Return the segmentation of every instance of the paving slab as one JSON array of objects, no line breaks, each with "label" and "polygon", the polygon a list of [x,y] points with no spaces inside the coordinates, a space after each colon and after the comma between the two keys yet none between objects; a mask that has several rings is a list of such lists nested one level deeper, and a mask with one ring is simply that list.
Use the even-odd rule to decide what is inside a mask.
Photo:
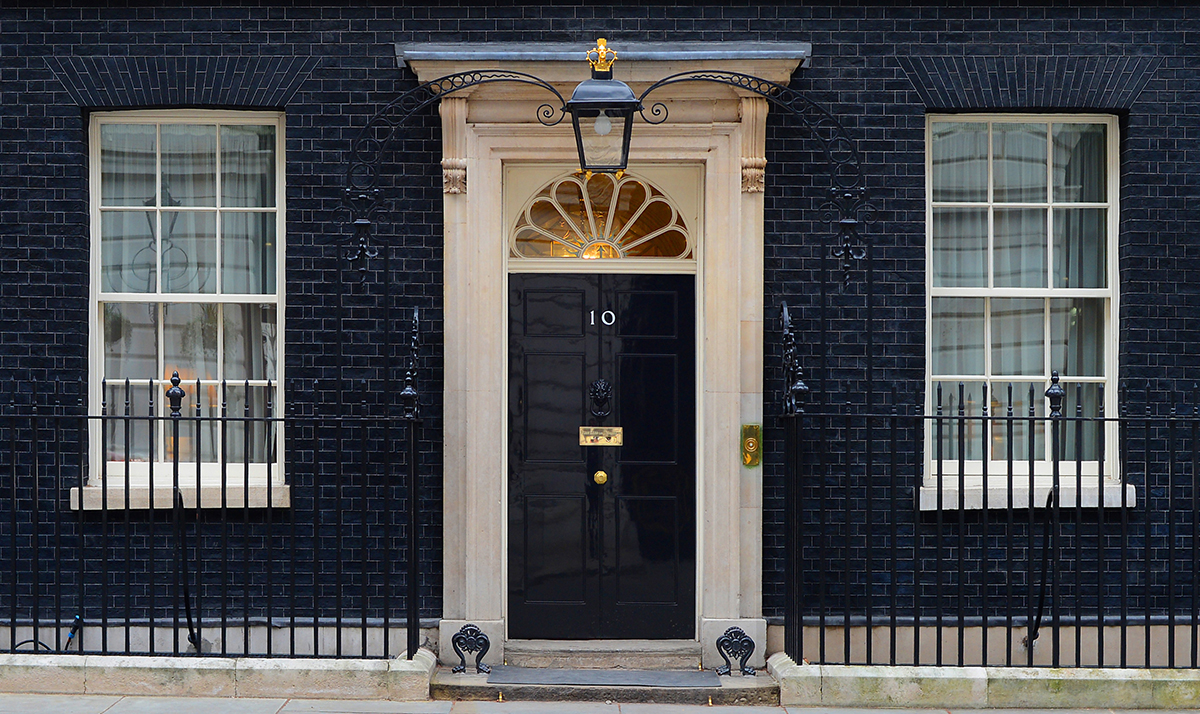
[{"label": "paving slab", "polygon": [[455,701],[450,714],[619,714],[619,706],[615,704],[606,704],[602,702],[583,702],[579,701],[563,702],[540,702],[518,701],[492,702],[470,701]]},{"label": "paving slab", "polygon": [[120,697],[112,696],[64,695],[0,694],[0,714],[103,714],[119,701]]},{"label": "paving slab", "polygon": [[215,714],[277,714],[286,703],[285,699],[178,697],[137,696],[122,698],[103,714]]},{"label": "paving slab", "polygon": [[664,704],[622,703],[620,707],[620,714],[784,714],[784,710],[779,707],[751,706],[719,706]]},{"label": "paving slab", "polygon": [[452,702],[392,702],[370,701],[325,700],[290,700],[278,714],[447,714],[451,712]]}]

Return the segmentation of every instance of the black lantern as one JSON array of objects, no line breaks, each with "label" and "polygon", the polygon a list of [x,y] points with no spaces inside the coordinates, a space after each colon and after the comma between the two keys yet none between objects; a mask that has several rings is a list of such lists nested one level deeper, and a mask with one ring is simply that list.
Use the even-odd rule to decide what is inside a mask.
[{"label": "black lantern", "polygon": [[564,108],[571,113],[578,149],[581,169],[590,172],[615,173],[623,171],[627,167],[634,113],[642,110],[642,104],[627,84],[613,78],[612,66],[617,54],[606,47],[606,40],[599,39],[596,48],[588,52],[588,59],[592,69],[592,77],[578,85]]}]

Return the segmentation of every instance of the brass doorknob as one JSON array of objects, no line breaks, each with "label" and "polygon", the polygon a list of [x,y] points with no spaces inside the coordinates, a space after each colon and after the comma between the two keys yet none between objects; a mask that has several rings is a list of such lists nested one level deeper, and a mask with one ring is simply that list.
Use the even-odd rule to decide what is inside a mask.
[{"label": "brass doorknob", "polygon": [[593,479],[596,484],[602,485],[606,483],[608,479],[608,474],[602,470],[597,470],[593,475]]}]

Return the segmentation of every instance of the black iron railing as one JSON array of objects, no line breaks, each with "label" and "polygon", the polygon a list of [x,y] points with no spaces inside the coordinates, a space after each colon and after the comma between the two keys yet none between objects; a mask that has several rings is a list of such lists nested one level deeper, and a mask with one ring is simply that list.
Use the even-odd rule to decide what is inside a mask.
[{"label": "black iron railing", "polygon": [[1005,385],[992,395],[981,385],[934,385],[927,410],[878,395],[870,412],[861,404],[830,407],[804,387],[797,367],[789,367],[785,332],[784,497],[786,549],[785,648],[793,659],[825,663],[1104,667],[1200,667],[1200,400],[1142,390],[1122,392],[1117,410],[1105,410],[1105,391],[1100,385],[1061,384],[1056,373],[1047,389],[1031,393]]},{"label": "black iron railing", "polygon": [[24,385],[0,411],[0,639],[0,652],[79,652],[113,654],[204,654],[300,657],[386,657],[405,652],[411,657],[419,645],[420,428],[415,387],[415,360],[410,360],[405,386],[393,405],[371,403],[365,389],[358,403],[336,409],[316,401],[322,385],[292,385],[281,410],[273,396],[233,410],[231,393],[249,394],[250,384],[156,384],[124,382],[104,385],[101,408],[91,415],[83,408],[82,387]]}]

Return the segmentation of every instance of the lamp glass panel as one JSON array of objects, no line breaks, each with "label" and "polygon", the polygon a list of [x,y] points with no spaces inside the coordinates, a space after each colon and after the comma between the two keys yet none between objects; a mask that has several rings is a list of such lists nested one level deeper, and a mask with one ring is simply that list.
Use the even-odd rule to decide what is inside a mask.
[{"label": "lamp glass panel", "polygon": [[621,115],[611,116],[603,111],[595,118],[580,117],[579,121],[580,139],[582,143],[586,168],[596,168],[617,166],[622,164],[626,117]]}]

